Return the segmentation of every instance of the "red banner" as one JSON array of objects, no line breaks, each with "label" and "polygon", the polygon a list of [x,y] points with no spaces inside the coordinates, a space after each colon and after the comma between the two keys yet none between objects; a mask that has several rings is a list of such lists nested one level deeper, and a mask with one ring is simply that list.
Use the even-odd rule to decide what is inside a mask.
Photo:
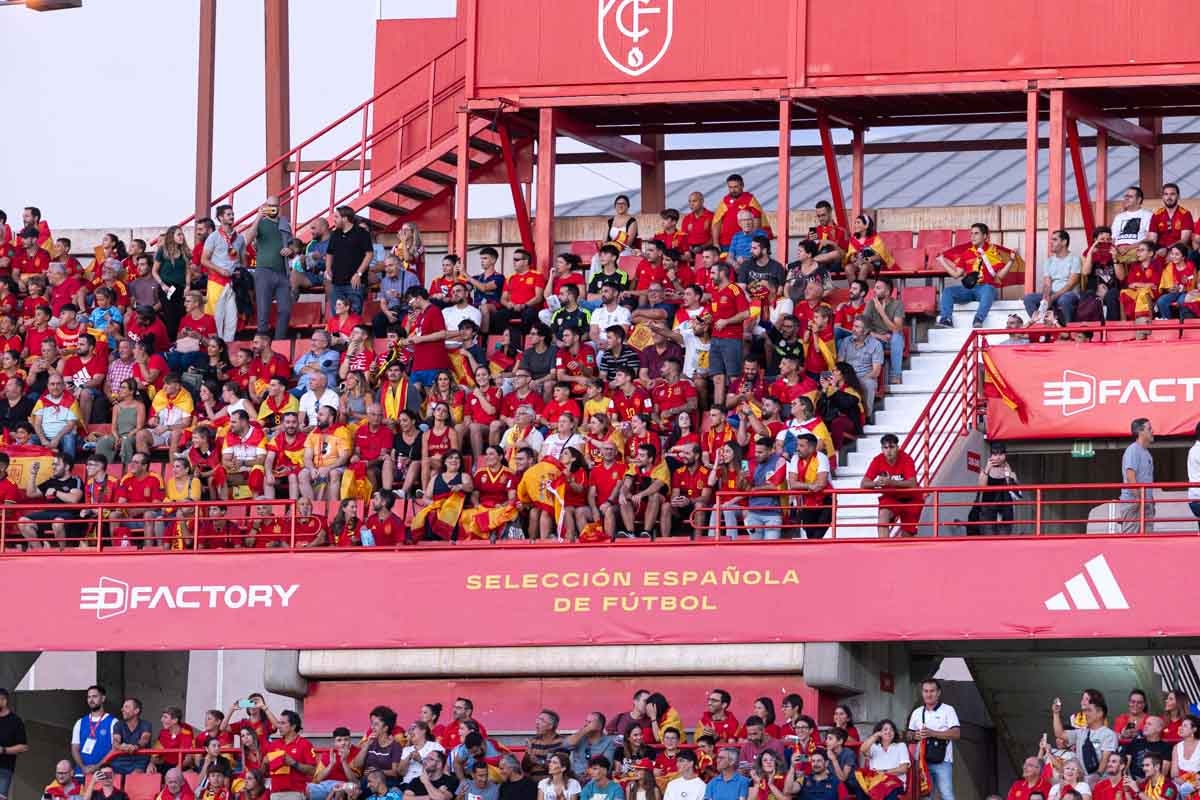
[{"label": "red banner", "polygon": [[[1123,637],[1147,635],[1200,636],[1200,617],[1179,613],[1176,595],[1162,590],[1162,577],[1191,562],[1199,540],[1192,536],[1088,537],[1057,538],[689,544],[473,548],[422,551],[7,556],[0,559],[7,590],[28,612],[0,616],[0,639],[9,650],[254,649],[774,642]],[[805,607],[814,598],[847,597],[847,575],[871,575],[856,602],[840,603],[836,614],[809,614],[782,626],[770,610]],[[916,613],[909,598],[917,575],[927,602]],[[478,624],[447,625],[447,615]]]},{"label": "red banner", "polygon": [[1200,416],[1200,341],[1181,340],[1166,346],[1162,342],[1136,341],[1101,343],[1070,343],[992,346],[987,350],[997,370],[1029,418],[1023,422],[1012,407],[999,398],[989,397],[987,419],[988,439],[1043,439],[1130,436],[1130,421],[1141,416],[1150,419],[1157,435],[1193,435]]}]

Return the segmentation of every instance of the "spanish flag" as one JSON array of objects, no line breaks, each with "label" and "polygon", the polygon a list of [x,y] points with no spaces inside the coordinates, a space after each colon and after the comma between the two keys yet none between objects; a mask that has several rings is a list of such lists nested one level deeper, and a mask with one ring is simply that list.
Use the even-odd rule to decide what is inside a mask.
[{"label": "spanish flag", "polygon": [[348,466],[343,473],[340,486],[340,499],[354,499],[362,501],[369,501],[372,493],[372,486],[366,475],[367,462],[360,461]]},{"label": "spanish flag", "polygon": [[447,351],[450,364],[450,371],[455,383],[459,386],[468,389],[476,389],[476,384],[470,364],[465,353],[460,348]]},{"label": "spanish flag", "polygon": [[460,519],[461,528],[466,538],[487,540],[491,533],[500,531],[509,523],[518,518],[518,511],[513,503],[504,503],[494,507],[479,507],[464,511]]},{"label": "spanish flag", "polygon": [[923,797],[931,795],[932,791],[931,777],[926,756],[926,751],[929,739],[922,739],[917,746],[917,758],[916,771],[919,791],[918,796]]},{"label": "spanish flag", "polygon": [[54,451],[46,447],[31,445],[5,445],[4,452],[9,456],[10,462],[7,474],[8,478],[13,484],[22,489],[27,485],[30,471],[36,463],[39,467],[39,476],[43,476],[48,479],[51,475]]},{"label": "spanish flag", "polygon": [[859,786],[868,796],[872,800],[885,800],[893,791],[904,788],[903,784],[898,777],[882,772],[877,772],[868,768],[864,768],[855,771],[854,776]]},{"label": "spanish flag", "polygon": [[563,465],[555,458],[545,458],[526,470],[517,486],[517,499],[519,503],[534,506],[553,515],[560,532],[563,515],[566,481]]},{"label": "spanish flag", "polygon": [[411,530],[420,537],[424,532],[427,520],[431,532],[444,540],[450,540],[453,536],[463,511],[465,498],[462,492],[455,491],[443,497],[435,499],[428,505],[419,510],[411,522]]},{"label": "spanish flag", "polygon": [[1002,401],[1013,411],[1018,415],[1019,420],[1023,423],[1028,423],[1028,411],[1025,403],[1001,374],[990,354],[990,348],[985,340],[980,351],[985,374],[985,381]]}]

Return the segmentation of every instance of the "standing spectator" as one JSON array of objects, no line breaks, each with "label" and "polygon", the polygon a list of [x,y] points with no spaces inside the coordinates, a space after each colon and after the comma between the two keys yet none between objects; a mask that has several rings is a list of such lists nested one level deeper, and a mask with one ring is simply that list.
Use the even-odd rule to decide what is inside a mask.
[{"label": "standing spectator", "polygon": [[331,288],[328,299],[330,312],[339,296],[349,299],[354,314],[362,314],[364,294],[368,269],[374,253],[369,233],[358,224],[354,210],[349,206],[341,206],[336,209],[337,217],[336,227],[332,232],[325,259],[325,281]]},{"label": "standing spectator", "polygon": [[47,377],[46,392],[37,401],[32,410],[30,418],[40,443],[53,450],[61,452],[67,461],[68,465],[73,464],[78,447],[79,433],[83,426],[82,416],[78,404],[73,395],[65,391],[65,383],[61,374],[52,371]]},{"label": "standing spectator", "polygon": [[880,538],[887,538],[895,533],[908,536],[916,536],[924,500],[923,493],[895,490],[913,488],[917,486],[915,465],[911,457],[900,449],[898,436],[890,433],[880,437],[881,453],[871,461],[860,485],[864,489],[880,489],[878,534]]},{"label": "standing spectator", "polygon": [[205,240],[201,263],[209,278],[204,312],[213,316],[217,330],[217,335],[226,342],[232,342],[235,338],[238,314],[232,283],[234,274],[245,262],[246,240],[234,227],[236,216],[232,206],[226,204],[218,207],[216,213],[220,226]]},{"label": "standing spectator", "polygon": [[1083,710],[1085,727],[1079,728],[1065,729],[1061,717],[1061,701],[1057,698],[1053,701],[1051,712],[1054,737],[1065,739],[1074,750],[1076,759],[1081,768],[1080,780],[1093,776],[1098,777],[1110,754],[1118,750],[1118,738],[1115,732],[1105,725],[1108,709],[1104,700],[1097,696],[1093,695],[1090,702]]},{"label": "standing spectator", "polygon": [[442,309],[431,302],[429,293],[424,287],[416,286],[409,290],[408,297],[410,312],[406,325],[408,334],[407,343],[412,349],[412,359],[410,367],[410,380],[416,386],[425,388],[432,387],[438,373],[450,370],[450,362],[445,340],[453,334],[447,329]]},{"label": "standing spectator", "polygon": [[187,274],[188,268],[189,248],[184,230],[178,226],[170,226],[163,235],[162,243],[154,255],[152,274],[162,294],[162,313],[166,328],[171,339],[176,337],[181,319],[184,313],[184,297],[188,287]]},{"label": "standing spectator", "polygon": [[[1148,448],[1154,441],[1154,435],[1150,419],[1138,418],[1131,422],[1131,430],[1134,440],[1125,450],[1122,459],[1122,482],[1126,484],[1148,484],[1154,482],[1154,459]],[[1153,500],[1153,489],[1142,489],[1122,488],[1120,495],[1119,515],[1122,533],[1142,533],[1144,524],[1147,528],[1152,525],[1155,514],[1155,506]]]},{"label": "standing spectator", "polygon": [[954,800],[953,773],[953,742],[960,738],[960,723],[954,707],[941,701],[942,691],[941,683],[937,679],[929,678],[921,682],[922,705],[911,713],[908,724],[908,740],[919,744],[924,743],[924,756],[933,786],[941,800]]},{"label": "standing spectator", "polygon": [[701,248],[713,242],[713,213],[705,207],[704,195],[700,192],[694,191],[688,195],[688,203],[689,211],[681,219],[679,225],[679,232],[684,235],[687,250],[685,256],[687,261],[691,261]]},{"label": "standing spectator", "polygon": [[763,209],[753,194],[744,191],[744,178],[739,174],[729,174],[726,181],[728,193],[718,204],[712,218],[712,232],[714,241],[722,248],[728,249],[738,227],[738,215],[745,208],[752,216],[756,225],[762,229],[770,237],[770,230],[765,224]]},{"label": "standing spectator", "polygon": [[1143,690],[1135,688],[1128,694],[1128,711],[1117,716],[1112,728],[1117,732],[1122,744],[1130,742],[1142,729],[1149,717],[1147,712],[1148,704],[1146,695]]},{"label": "standing spectator", "polygon": [[[713,380],[714,391],[713,404],[718,407],[724,407],[727,382],[741,374],[743,355],[743,324],[749,317],[749,303],[745,291],[737,284],[731,283],[726,265],[718,261],[713,261],[710,270],[713,288],[712,314],[713,324],[709,355],[709,370]],[[706,248],[705,253],[707,259],[712,250]]]},{"label": "standing spectator", "polygon": [[1015,512],[1012,501],[1021,494],[1007,488],[997,489],[989,487],[1009,487],[1019,482],[1007,459],[1007,448],[1003,442],[993,442],[990,446],[989,457],[986,465],[979,473],[978,485],[981,489],[978,495],[977,516],[978,528],[968,527],[968,534],[993,535],[1011,534]]},{"label": "standing spectator", "polygon": [[253,246],[256,254],[254,280],[258,333],[264,333],[268,330],[271,307],[275,306],[277,313],[275,332],[275,339],[285,339],[288,334],[292,301],[289,273],[289,260],[294,253],[289,221],[280,214],[280,204],[277,196],[271,195],[266,198],[255,221],[250,227],[249,244]]},{"label": "standing spectator", "polygon": [[[605,733],[606,718],[602,712],[594,711],[589,713],[580,729],[565,739],[565,746],[571,751],[572,769],[579,774],[585,774],[593,764],[595,757],[603,757],[610,766],[615,754],[617,745],[616,738]],[[585,792],[585,798],[589,797]]]},{"label": "standing spectator", "polygon": [[0,800],[8,800],[16,765],[16,756],[29,752],[24,724],[21,718],[10,709],[10,692],[5,688],[0,688]]},{"label": "standing spectator", "polygon": [[941,295],[938,327],[953,327],[953,306],[971,302],[979,302],[973,321],[973,328],[981,328],[1004,280],[1013,265],[1015,258],[1013,251],[990,242],[988,226],[982,222],[971,225],[970,242],[947,250],[938,257],[938,263],[950,278],[961,279],[961,285],[943,287]]},{"label": "standing spectator", "polygon": [[305,800],[308,778],[315,773],[317,761],[313,745],[299,735],[302,729],[301,718],[294,710],[283,710],[279,716],[279,727],[280,738],[270,742],[266,765],[270,771],[271,797],[275,800]]},{"label": "standing spectator", "polygon": [[1074,317],[1075,308],[1080,299],[1078,291],[1081,267],[1080,258],[1070,252],[1070,234],[1065,230],[1055,230],[1051,236],[1051,253],[1046,259],[1043,266],[1042,291],[1029,293],[1024,296],[1024,304],[1027,314],[1032,317],[1038,309],[1040,303],[1046,298],[1050,309],[1061,315],[1063,324],[1070,324]]},{"label": "standing spectator", "polygon": [[149,756],[135,754],[138,749],[147,749],[151,746],[152,732],[151,724],[141,718],[143,707],[142,703],[138,698],[130,697],[123,702],[121,710],[122,721],[116,726],[113,738],[113,750],[122,754],[113,759],[111,766],[117,774],[126,775],[136,772],[143,772],[149,764]]},{"label": "standing spectator", "polygon": [[520,760],[511,753],[506,753],[499,759],[499,770],[502,777],[499,794],[499,800],[537,800],[537,784],[523,773]]},{"label": "standing spectator", "polygon": [[696,774],[696,762],[697,758],[695,752],[690,750],[681,750],[677,757],[678,776],[668,783],[664,792],[663,800],[698,800],[706,796],[707,788],[704,780]]},{"label": "standing spectator", "polygon": [[77,773],[90,776],[105,759],[112,749],[117,728],[117,720],[105,711],[104,706],[106,697],[104,688],[98,684],[87,688],[86,699],[88,713],[75,722],[71,739],[71,750]]},{"label": "standing spectator", "polygon": [[1122,211],[1115,215],[1110,226],[1114,243],[1119,257],[1129,253],[1131,258],[1132,252],[1138,243],[1148,238],[1150,230],[1151,212],[1143,208],[1144,196],[1142,189],[1136,186],[1131,186],[1124,191],[1121,199]]}]

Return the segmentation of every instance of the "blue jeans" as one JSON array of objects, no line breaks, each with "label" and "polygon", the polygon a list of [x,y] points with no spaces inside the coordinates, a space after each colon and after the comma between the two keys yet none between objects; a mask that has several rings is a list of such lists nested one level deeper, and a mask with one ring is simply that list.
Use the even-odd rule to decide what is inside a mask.
[{"label": "blue jeans", "polygon": [[[1184,307],[1184,302],[1187,292],[1181,292],[1179,293],[1167,293],[1161,296],[1157,302],[1156,307],[1159,318],[1166,319],[1171,319],[1175,317],[1182,319],[1194,318],[1195,315]],[[1172,315],[1171,306],[1174,303],[1178,303],[1176,312]]]},{"label": "blue jeans", "polygon": [[[59,445],[59,451],[73,464],[77,454],[79,443],[79,435],[73,432],[64,435],[61,439]],[[49,446],[49,441],[40,441],[38,436],[35,433],[32,438],[35,442],[44,446]]]},{"label": "blue jeans", "polygon": [[903,330],[891,332],[888,343],[885,346],[885,351],[889,357],[889,367],[892,375],[900,375],[902,372],[902,367],[905,345]]},{"label": "blue jeans", "polygon": [[338,298],[346,298],[350,303],[352,312],[356,314],[361,314],[364,300],[362,288],[355,288],[349,284],[332,284],[329,299],[329,309],[328,313],[332,314],[335,307],[335,303]]},{"label": "blue jeans", "polygon": [[326,800],[329,796],[342,782],[330,780],[326,780],[315,783],[310,783],[307,788],[307,793],[310,800]]},{"label": "blue jeans", "polygon": [[945,762],[927,765],[933,786],[939,796],[940,800],[955,800],[953,784],[953,762]]},{"label": "blue jeans", "polygon": [[0,768],[0,798],[6,799],[9,795],[13,777],[13,770],[4,768]]},{"label": "blue jeans", "polygon": [[194,365],[198,367],[202,366],[207,360],[207,356],[205,352],[201,351],[186,353],[182,353],[175,350],[170,350],[163,354],[169,368],[172,372],[181,374],[186,371],[188,367]]},{"label": "blue jeans", "polygon": [[986,318],[995,299],[997,294],[996,288],[987,284],[980,283],[971,289],[961,286],[947,286],[943,288],[940,300],[940,317],[945,320],[952,319],[954,306],[971,302],[978,302],[978,308],[975,315],[975,320],[981,322]]},{"label": "blue jeans", "polygon": [[748,530],[750,539],[757,539],[778,540],[781,535],[781,513],[777,510],[771,510],[765,507],[752,507],[745,510],[744,522]]},{"label": "blue jeans", "polygon": [[[1073,321],[1075,309],[1080,299],[1078,293],[1074,291],[1069,291],[1053,302],[1053,307],[1061,312],[1065,324],[1069,324]],[[1028,315],[1032,317],[1036,312],[1042,300],[1042,293],[1027,293],[1023,299],[1025,309]]]}]

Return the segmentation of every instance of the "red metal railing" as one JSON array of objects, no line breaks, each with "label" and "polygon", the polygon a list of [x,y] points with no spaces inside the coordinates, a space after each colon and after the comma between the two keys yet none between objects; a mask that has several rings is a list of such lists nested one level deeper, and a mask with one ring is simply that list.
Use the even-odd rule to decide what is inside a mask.
[{"label": "red metal railing", "polygon": [[[462,99],[465,88],[465,38],[444,50],[385,89],[350,110],[211,201],[210,207],[234,203],[237,195],[248,191],[272,172],[285,167],[290,171],[290,183],[281,194],[280,202],[290,207],[293,229],[297,232],[319,216],[330,215],[339,204],[384,185],[416,160],[421,159],[456,131],[456,99]],[[252,205],[237,218],[236,227],[243,228],[255,216],[266,189],[255,186]],[[328,182],[327,201],[315,202],[302,211],[306,216],[301,220],[300,197]],[[339,192],[338,175],[342,167],[357,164],[357,178]],[[327,153],[334,148],[342,148],[331,155],[316,155],[321,164],[312,169],[304,169],[303,154]],[[195,221],[193,214],[179,224],[185,226]],[[407,105],[412,97],[422,98]]]},{"label": "red metal railing", "polygon": [[1063,335],[1085,337],[1097,345],[1110,341],[1144,338],[1166,341],[1177,340],[1187,335],[1200,336],[1200,321],[1159,320],[1152,323],[1073,324],[1068,327],[1034,327],[1015,329],[972,330],[934,391],[930,400],[900,445],[915,461],[918,484],[929,485],[960,439],[981,423],[987,403],[981,357],[987,345],[998,346],[1012,335],[1052,341]]}]

